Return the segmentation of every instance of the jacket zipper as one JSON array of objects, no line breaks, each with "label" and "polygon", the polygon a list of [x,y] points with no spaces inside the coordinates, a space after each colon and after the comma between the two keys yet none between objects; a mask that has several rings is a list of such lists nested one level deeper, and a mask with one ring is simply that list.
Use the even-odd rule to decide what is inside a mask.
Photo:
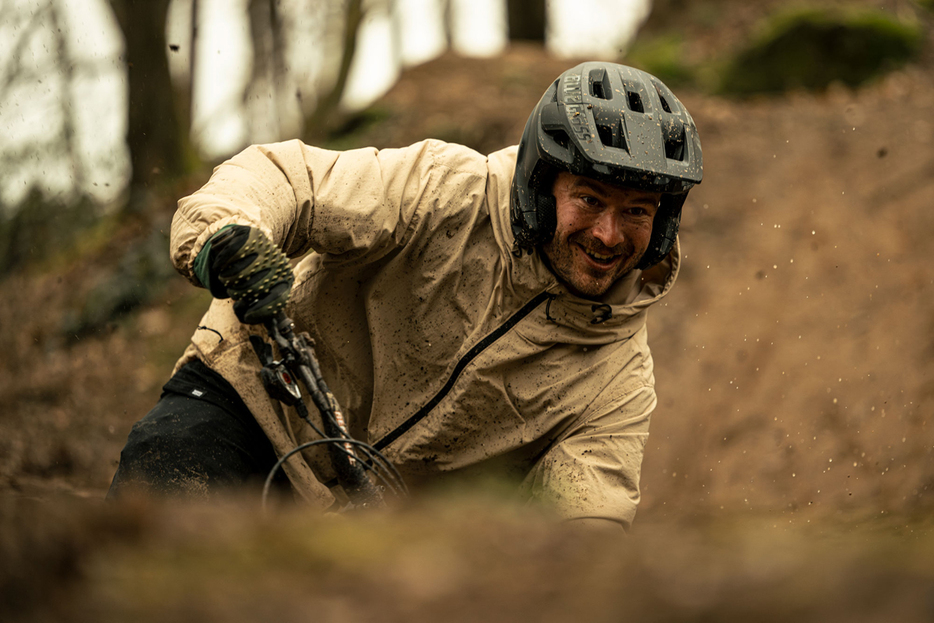
[{"label": "jacket zipper", "polygon": [[457,363],[444,386],[424,405],[414,414],[395,429],[373,444],[377,450],[381,450],[406,433],[427,415],[436,406],[444,399],[454,386],[463,370],[478,356],[487,348],[512,329],[545,300],[554,296],[546,292],[542,292],[533,298],[503,323],[471,348]]}]

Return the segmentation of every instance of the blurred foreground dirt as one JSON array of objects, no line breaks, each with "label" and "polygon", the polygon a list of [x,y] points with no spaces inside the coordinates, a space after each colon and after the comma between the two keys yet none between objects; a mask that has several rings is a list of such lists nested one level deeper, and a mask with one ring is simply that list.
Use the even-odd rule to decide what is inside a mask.
[{"label": "blurred foreground dirt", "polygon": [[[934,491],[934,433],[930,420],[934,379],[934,270],[927,241],[934,235],[934,82],[930,73],[914,67],[862,89],[741,102],[681,94],[697,123],[704,147],[706,181],[690,194],[682,222],[683,275],[665,305],[649,313],[659,399],[643,471],[643,500],[631,538],[620,544],[568,532],[527,511],[479,503],[470,496],[386,517],[328,521],[293,510],[262,518],[252,501],[231,501],[211,508],[147,502],[116,508],[101,503],[129,427],[151,407],[209,299],[178,278],[157,302],[78,340],[61,329],[114,257],[140,236],[166,229],[174,200],[191,188],[172,189],[146,218],[107,233],[81,256],[0,281],[0,620],[307,620],[435,620],[686,620],[916,621],[934,619],[934,536],[929,519]],[[572,64],[520,47],[501,60],[443,58],[411,71],[379,105],[388,118],[350,139],[357,144],[394,145],[434,136],[492,150],[517,140],[528,111],[554,76]]]},{"label": "blurred foreground dirt", "polygon": [[220,501],[209,506],[138,503],[115,507],[79,500],[52,505],[8,497],[0,502],[0,589],[5,621],[325,621],[624,621],[797,621],[801,622],[930,621],[934,614],[934,537],[929,528],[897,531],[897,526],[871,523],[845,529],[768,528],[758,521],[643,525],[627,540],[608,540],[604,535],[576,533],[545,518],[482,498],[445,499],[402,513],[369,517],[329,518],[292,511],[261,515],[254,501]]}]

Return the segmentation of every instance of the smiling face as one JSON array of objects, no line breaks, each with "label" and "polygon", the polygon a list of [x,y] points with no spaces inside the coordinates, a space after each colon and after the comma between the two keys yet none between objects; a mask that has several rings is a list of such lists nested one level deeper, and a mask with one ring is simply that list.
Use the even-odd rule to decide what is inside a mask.
[{"label": "smiling face", "polygon": [[619,279],[635,267],[648,247],[654,218],[657,211],[661,194],[609,185],[588,177],[561,172],[554,181],[553,191],[557,204],[557,224],[554,237],[541,248],[553,271],[571,292],[585,298],[599,298]]}]

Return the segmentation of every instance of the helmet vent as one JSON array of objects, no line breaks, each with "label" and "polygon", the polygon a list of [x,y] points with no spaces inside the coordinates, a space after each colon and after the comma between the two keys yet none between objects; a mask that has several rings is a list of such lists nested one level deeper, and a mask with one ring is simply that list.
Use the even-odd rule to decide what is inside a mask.
[{"label": "helmet vent", "polygon": [[612,95],[612,88],[606,70],[601,68],[590,72],[589,76],[590,90],[593,97],[605,100],[611,99]]},{"label": "helmet vent", "polygon": [[602,143],[606,146],[613,146],[613,135],[614,133],[612,127],[604,125],[597,125],[598,134]]},{"label": "helmet vent", "polygon": [[563,148],[567,149],[570,143],[570,139],[568,134],[564,130],[558,129],[559,130],[554,130],[549,133],[556,143]]},{"label": "helmet vent", "polygon": [[594,82],[592,85],[592,95],[597,98],[604,99],[608,99],[605,94],[602,82]]},{"label": "helmet vent", "polygon": [[631,111],[639,113],[644,113],[644,108],[641,96],[638,92],[632,91],[627,91],[629,107]]},{"label": "helmet vent", "polygon": [[601,122],[598,118],[596,126],[597,133],[603,145],[607,147],[626,149],[626,141],[618,123],[611,123]]},{"label": "helmet vent", "polygon": [[685,132],[683,125],[672,123],[665,128],[664,135],[666,158],[672,160],[684,162]]},{"label": "helmet vent", "polygon": [[661,105],[664,111],[672,115],[671,105],[669,103],[670,99],[674,98],[675,102],[677,103],[676,99],[671,91],[667,89],[667,87],[656,80],[653,80],[652,83],[659,97]]}]

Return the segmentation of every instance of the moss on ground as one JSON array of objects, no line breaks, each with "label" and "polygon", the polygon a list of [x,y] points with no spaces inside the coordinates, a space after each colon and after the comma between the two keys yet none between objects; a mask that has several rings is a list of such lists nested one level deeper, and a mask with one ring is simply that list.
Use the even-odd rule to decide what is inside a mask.
[{"label": "moss on ground", "polygon": [[648,39],[638,40],[626,54],[623,62],[644,70],[654,75],[673,88],[694,83],[697,66],[689,61],[684,49],[685,45],[682,37],[676,33],[668,33]]},{"label": "moss on ground", "polygon": [[[856,8],[799,7],[776,12],[765,18],[747,44],[727,57],[705,56],[690,45],[680,31],[670,30],[637,40],[621,61],[650,72],[674,88],[693,87],[709,93],[737,96],[757,94],[776,94],[796,90],[821,91],[834,82],[856,87],[919,58],[925,38],[925,27],[918,21],[896,18],[880,10]],[[920,0],[921,7],[934,8],[934,0]]]},{"label": "moss on ground", "polygon": [[761,30],[761,34],[731,60],[725,63],[717,90],[722,94],[745,95],[760,93],[778,93],[797,89],[822,90],[836,81],[854,87],[908,63],[920,54],[924,35],[920,24],[895,19],[878,10],[835,10],[819,8],[805,8],[778,13],[767,20]]}]

